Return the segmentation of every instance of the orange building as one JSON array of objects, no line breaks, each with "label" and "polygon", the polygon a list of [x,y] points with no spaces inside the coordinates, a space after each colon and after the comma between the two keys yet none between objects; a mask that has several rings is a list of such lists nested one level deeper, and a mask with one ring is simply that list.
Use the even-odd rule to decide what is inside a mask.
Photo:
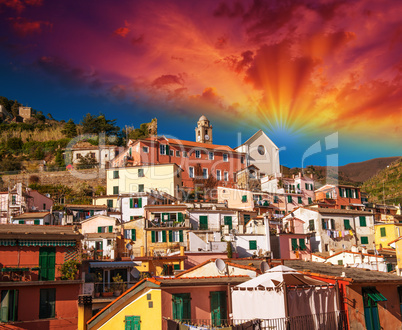
[{"label": "orange building", "polygon": [[360,188],[348,185],[333,185],[327,184],[322,187],[316,190],[315,191],[315,195],[316,203],[319,207],[326,208],[344,209],[359,210],[363,210],[364,206],[362,203],[361,196]]},{"label": "orange building", "polygon": [[[78,316],[77,300],[81,290],[82,281],[77,279],[69,280],[61,280],[61,273],[60,268],[64,262],[73,259],[78,259],[80,250],[80,242],[82,235],[77,232],[73,231],[72,227],[31,225],[1,225],[0,229],[1,303],[1,323],[7,323],[7,328],[14,329],[46,329],[53,328],[76,329]],[[0,324],[0,328],[6,327]]]}]

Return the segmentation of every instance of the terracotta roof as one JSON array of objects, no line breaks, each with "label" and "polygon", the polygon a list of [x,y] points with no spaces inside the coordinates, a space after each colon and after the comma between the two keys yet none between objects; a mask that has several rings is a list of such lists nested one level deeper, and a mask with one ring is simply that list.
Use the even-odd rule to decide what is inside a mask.
[{"label": "terracotta roof", "polygon": [[341,214],[368,215],[373,215],[373,213],[365,211],[353,210],[340,209],[326,208],[314,208],[304,207],[307,209],[318,212],[322,214]]},{"label": "terracotta roof", "polygon": [[84,237],[78,231],[74,231],[74,227],[70,226],[37,225],[7,224],[2,224],[0,227],[0,239],[35,239],[56,240],[54,239],[63,240],[80,240]]},{"label": "terracotta roof", "polygon": [[100,209],[107,209],[107,206],[103,205],[95,205],[89,204],[85,205],[75,204],[66,204],[65,206],[66,208],[83,209],[91,210]]},{"label": "terracotta roof", "polygon": [[51,213],[49,212],[25,212],[27,213],[23,213],[17,216],[14,216],[13,219],[34,219],[43,218]]}]

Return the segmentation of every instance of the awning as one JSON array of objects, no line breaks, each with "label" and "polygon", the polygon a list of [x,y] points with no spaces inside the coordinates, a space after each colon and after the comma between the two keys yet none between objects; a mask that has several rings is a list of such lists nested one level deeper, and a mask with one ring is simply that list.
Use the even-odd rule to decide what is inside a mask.
[{"label": "awning", "polygon": [[76,241],[70,240],[63,241],[61,240],[19,240],[19,246],[74,246],[76,245]]},{"label": "awning", "polygon": [[349,204],[353,206],[358,206],[362,207],[366,206],[363,204],[353,203]]},{"label": "awning", "polygon": [[90,262],[89,264],[91,268],[106,268],[110,269],[125,268],[131,268],[137,265],[132,261],[110,261],[108,262]]},{"label": "awning", "polygon": [[377,289],[373,288],[367,288],[364,290],[368,297],[370,297],[373,301],[377,302],[382,301],[387,301],[387,300]]}]

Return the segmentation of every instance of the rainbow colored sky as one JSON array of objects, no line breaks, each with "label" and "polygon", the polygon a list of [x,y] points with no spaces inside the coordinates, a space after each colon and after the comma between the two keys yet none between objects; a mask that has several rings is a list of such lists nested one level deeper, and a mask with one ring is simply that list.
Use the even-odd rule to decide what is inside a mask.
[{"label": "rainbow colored sky", "polygon": [[[158,117],[159,133],[169,134],[179,138],[193,140],[196,121],[204,113],[214,125],[214,143],[236,146],[261,128],[281,149],[281,164],[288,166],[301,166],[302,156],[311,145],[321,140],[323,151],[307,159],[305,164],[325,164],[328,153],[339,153],[339,165],[373,158],[402,155],[402,2],[392,0],[374,1],[365,0],[347,1],[314,0],[195,1],[182,0],[172,1],[137,0],[133,1],[0,0],[0,94],[60,119],[79,121],[87,111],[94,114],[102,112],[110,119],[117,118],[119,126],[139,124]],[[339,142],[337,149],[325,150],[325,137],[338,132]]]}]

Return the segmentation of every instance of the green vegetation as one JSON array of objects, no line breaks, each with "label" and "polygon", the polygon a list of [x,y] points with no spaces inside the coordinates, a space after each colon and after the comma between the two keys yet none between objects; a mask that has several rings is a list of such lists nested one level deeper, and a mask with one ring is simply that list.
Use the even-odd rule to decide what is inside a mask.
[{"label": "green vegetation", "polygon": [[370,202],[379,203],[381,204],[385,201],[386,204],[396,204],[402,203],[402,158],[400,158],[385,168],[379,171],[375,176],[364,182],[361,187],[362,191],[368,193]]},{"label": "green vegetation", "polygon": [[64,280],[75,280],[79,270],[80,262],[72,259],[71,260],[65,261],[61,266],[59,270],[60,270],[61,274],[61,279]]}]

